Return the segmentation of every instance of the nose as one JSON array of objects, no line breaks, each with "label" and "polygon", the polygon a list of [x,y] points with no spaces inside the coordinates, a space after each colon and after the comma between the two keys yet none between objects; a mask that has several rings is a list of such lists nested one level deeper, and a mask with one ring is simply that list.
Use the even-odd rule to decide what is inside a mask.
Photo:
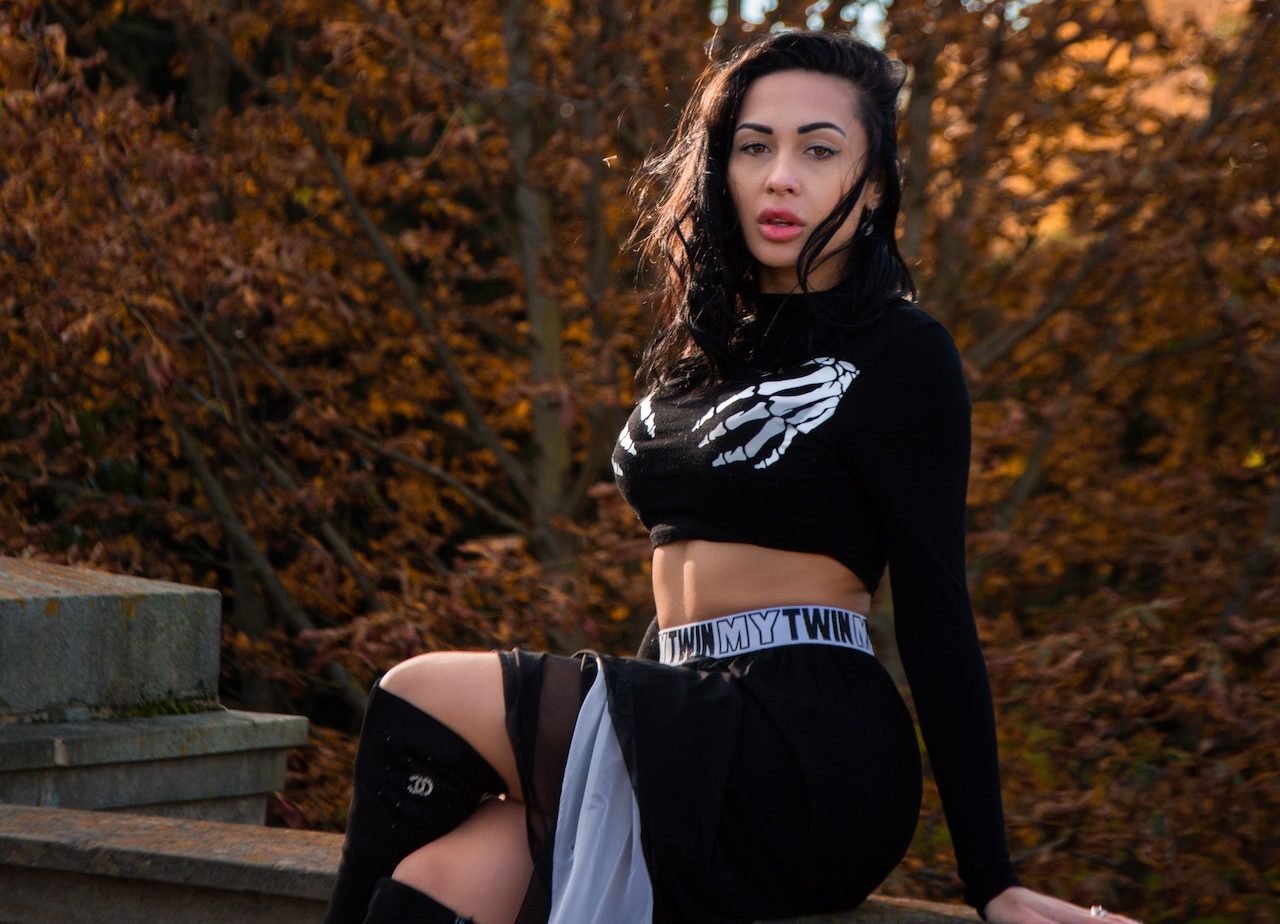
[{"label": "nose", "polygon": [[798,191],[799,184],[791,159],[784,155],[778,155],[773,159],[766,177],[766,191],[770,193],[794,193]]}]

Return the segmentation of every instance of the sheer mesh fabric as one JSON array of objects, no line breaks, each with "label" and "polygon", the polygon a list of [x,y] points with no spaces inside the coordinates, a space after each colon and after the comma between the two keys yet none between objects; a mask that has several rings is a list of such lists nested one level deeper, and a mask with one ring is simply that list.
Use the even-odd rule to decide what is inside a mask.
[{"label": "sheer mesh fabric", "polygon": [[526,808],[526,820],[534,873],[515,924],[541,924],[547,920],[551,902],[551,858],[567,756],[582,701],[596,676],[597,663],[593,657],[567,657],[518,650],[500,653],[504,674],[507,732],[512,743]]}]

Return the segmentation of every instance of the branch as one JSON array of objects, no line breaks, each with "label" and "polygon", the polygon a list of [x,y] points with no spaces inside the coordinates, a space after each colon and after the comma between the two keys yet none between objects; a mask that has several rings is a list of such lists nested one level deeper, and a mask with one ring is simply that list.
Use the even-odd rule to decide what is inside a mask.
[{"label": "branch", "polygon": [[[224,531],[250,562],[272,603],[297,632],[315,629],[314,624],[288,593],[252,539],[243,528],[221,486],[207,466],[200,445],[178,420],[171,420],[170,424],[220,521]],[[131,219],[131,226],[155,260],[164,277],[164,283],[187,316],[196,317],[196,313],[173,282],[167,259],[146,230],[125,196],[117,175],[103,155],[104,173],[116,201]],[[342,665],[334,663],[326,669],[343,696],[356,710],[356,715],[363,715],[366,696],[354,683]],[[66,107],[75,122],[100,152],[101,144],[95,132],[78,116],[68,95]],[[152,336],[156,336],[149,320],[125,300],[126,306]],[[153,392],[159,394],[159,386],[147,377]],[[236,415],[240,412],[238,401],[232,394]],[[125,346],[134,346],[125,340]]]},{"label": "branch", "polygon": [[112,492],[86,486],[74,481],[49,477],[41,473],[35,473],[5,462],[0,462],[0,472],[19,478],[29,485],[38,486],[46,485],[59,491],[93,499],[159,513],[177,513],[196,519],[211,519],[214,515],[208,511],[126,493]]},{"label": "branch", "polygon": [[1280,545],[1276,542],[1280,533],[1280,487],[1276,488],[1271,497],[1267,515],[1261,535],[1246,560],[1243,571],[1231,601],[1222,612],[1219,625],[1219,636],[1225,636],[1230,630],[1230,620],[1245,608],[1258,582],[1268,571],[1280,552]]},{"label": "branch", "polygon": [[1245,30],[1244,34],[1253,36],[1253,41],[1247,52],[1241,55],[1233,81],[1219,79],[1212,96],[1208,114],[1191,138],[1192,143],[1202,141],[1228,115],[1230,103],[1259,73],[1260,69],[1256,67],[1257,61],[1264,49],[1271,47],[1270,34],[1278,19],[1275,3],[1256,0],[1250,10],[1256,28]]},{"label": "branch", "polygon": [[446,375],[465,415],[486,447],[493,452],[504,473],[521,496],[532,503],[533,489],[526,473],[492,428],[478,405],[436,320],[424,310],[420,293],[391,251],[377,226],[360,201],[351,184],[341,163],[318,128],[297,107],[294,101],[282,97],[268,86],[266,80],[249,65],[240,60],[223,35],[212,33],[197,17],[193,23],[227,60],[229,64],[241,72],[257,90],[272,102],[283,107],[321,156],[343,197],[397,288],[401,303],[428,335],[437,359]]},{"label": "branch", "polygon": [[[995,332],[968,352],[967,359],[977,370],[984,371],[1001,359],[1020,342],[1036,330],[1050,317],[1065,306],[1094,269],[1115,252],[1122,248],[1123,225],[1147,201],[1145,197],[1135,197],[1111,218],[1106,235],[1097,242],[1072,278],[1041,306],[1034,316],[1019,326]],[[1223,121],[1228,119],[1230,104],[1253,76],[1253,66],[1276,22],[1275,9],[1258,14],[1262,21],[1254,42],[1240,56],[1236,79],[1220,83],[1209,112],[1191,137],[1167,146],[1159,162],[1150,166],[1149,171],[1152,176],[1162,176],[1181,153],[1186,144],[1203,140]],[[1181,205],[1181,200],[1166,197],[1153,212],[1128,233],[1137,236],[1163,216],[1171,208]]]},{"label": "branch", "polygon": [[1008,354],[1019,343],[1037,330],[1052,316],[1067,305],[1097,267],[1116,253],[1116,243],[1123,227],[1123,222],[1139,207],[1136,201],[1125,206],[1114,216],[1111,226],[1105,235],[1095,243],[1071,279],[1056,289],[1035,314],[1019,325],[997,329],[988,337],[967,351],[967,360],[977,371],[985,371]]},{"label": "branch", "polygon": [[919,261],[922,255],[927,223],[927,185],[930,167],[929,143],[932,105],[938,91],[937,58],[942,46],[942,38],[937,28],[922,37],[918,51],[919,56],[913,65],[908,104],[903,121],[910,143],[903,171],[903,190],[902,201],[903,227],[900,252],[909,266]]},{"label": "branch", "polygon": [[[431,71],[457,95],[478,100],[501,99],[514,93],[525,93],[539,96],[556,105],[568,103],[576,108],[593,104],[595,99],[573,97],[528,80],[503,87],[484,87],[453,77],[437,64],[441,57],[438,49],[424,48],[418,40],[416,32],[402,17],[399,21],[386,10],[374,8],[367,0],[357,0],[357,6],[367,15],[376,20],[382,31],[377,33],[391,44],[403,44],[416,54],[415,63],[420,63]],[[606,92],[602,98],[609,98]]]},{"label": "branch", "polygon": [[[282,614],[296,633],[314,631],[316,626],[286,589],[255,541],[244,528],[221,484],[211,471],[205,458],[204,448],[179,420],[171,419],[170,425],[180,444],[184,455],[196,476],[228,539],[246,559],[260,582],[267,597],[276,611]],[[345,700],[359,715],[363,714],[366,697],[341,664],[333,661],[325,669]]]},{"label": "branch", "polygon": [[[328,517],[321,513],[304,511],[303,515],[320,534],[334,554],[351,572],[364,598],[365,610],[372,613],[381,609],[375,586],[344,537]],[[255,461],[265,467],[279,486],[291,493],[298,494],[303,491],[295,479],[253,433],[243,415],[234,414],[234,422],[224,414],[218,414],[224,424],[233,430],[236,437]],[[238,393],[231,364],[224,351],[206,335],[197,319],[197,328],[208,353],[212,353],[223,368],[233,395]],[[201,406],[209,404],[209,400],[186,382],[175,380],[174,386],[183,389]]]},{"label": "branch", "polygon": [[[345,538],[326,515],[312,512],[304,512],[305,518],[311,521],[340,562],[345,565],[354,577],[364,599],[366,612],[376,612],[382,608],[377,596],[376,587]],[[272,455],[262,450],[259,456],[260,460],[281,487],[290,492],[299,493],[301,489],[291,475]]]},{"label": "branch", "polygon": [[1263,326],[1260,321],[1242,326],[1215,331],[1191,339],[1176,341],[1160,346],[1150,348],[1140,353],[1125,357],[1119,363],[1120,368],[1128,368],[1196,351],[1215,344],[1223,340],[1238,337]]},{"label": "branch", "polygon": [[[985,153],[989,142],[988,135],[998,87],[1000,86],[999,69],[1005,50],[1005,22],[1003,16],[997,16],[988,47],[987,78],[973,119],[973,128],[957,167],[957,179],[960,184],[960,191],[949,219],[950,231],[943,229],[940,236],[935,271],[929,283],[942,279],[936,293],[937,311],[948,327],[954,327],[957,320],[956,313],[960,300],[962,273],[958,270],[967,260],[971,249],[969,228],[978,186],[985,182]],[[927,136],[921,143],[928,145]]]},{"label": "branch", "polygon": [[588,432],[585,452],[577,477],[568,494],[567,508],[570,514],[576,516],[581,513],[591,486],[599,480],[599,473],[609,459],[616,441],[616,435],[628,416],[628,410],[615,404],[596,404],[587,408]]},{"label": "branch", "polygon": [[[999,532],[1007,531],[1017,514],[1039,485],[1044,472],[1044,461],[1066,415],[1051,417],[1043,423],[1035,444],[1028,455],[1027,464],[996,512],[996,527]],[[977,558],[968,570],[967,578],[969,586],[976,587],[995,557],[994,551]],[[1074,398],[1083,392],[1090,382],[1091,367],[1085,362],[1073,380],[1067,398]],[[1103,337],[1096,354],[1107,355],[1114,347],[1122,331],[1120,325],[1112,325]]]},{"label": "branch", "polygon": [[[343,425],[336,428],[336,432],[373,450],[377,453],[437,479],[461,494],[478,509],[500,525],[533,541],[533,533],[530,527],[494,505],[469,486],[438,466],[385,447],[376,437],[349,425]],[[298,404],[314,408],[314,404],[293,384],[281,370],[261,353],[257,346],[246,340],[241,344],[262,367]]]},{"label": "branch", "polygon": [[390,459],[433,477],[462,494],[474,505],[500,525],[534,542],[537,537],[530,527],[500,510],[460,480],[437,466],[382,445],[378,440],[355,429],[345,426],[338,428],[344,435]]},{"label": "branch", "polygon": [[[76,50],[82,58],[93,58],[93,52],[88,49],[81,36],[83,23],[77,21],[71,13],[67,12],[57,0],[45,0],[41,7],[52,14],[54,18],[63,26],[71,47]],[[137,85],[137,76],[120,65],[113,56],[108,54],[94,64],[101,67],[115,79],[118,86]],[[162,33],[157,28],[155,36],[148,35],[143,37],[155,43],[166,41],[171,37],[166,33]],[[135,25],[135,34],[142,31],[143,27]]]},{"label": "branch", "polygon": [[[300,488],[289,474],[272,458],[252,434],[241,403],[232,365],[219,343],[210,336],[203,322],[203,316],[197,313],[173,282],[168,263],[156,243],[142,227],[139,218],[128,202],[117,179],[109,174],[109,184],[118,203],[131,216],[133,228],[165,277],[166,286],[188,318],[210,361],[210,381],[218,389],[218,376],[214,374],[212,364],[216,362],[226,380],[230,397],[231,419],[219,414],[228,426],[233,426],[238,438],[252,456],[264,464],[283,488],[296,493]],[[373,583],[360,565],[349,545],[327,517],[319,514],[309,514],[334,553],[350,570],[365,599],[366,608],[370,611],[377,611],[380,607]],[[153,337],[157,337],[149,319],[127,299],[123,299],[125,306]],[[90,139],[97,143],[96,137],[90,134]]]},{"label": "branch", "polygon": [[[77,125],[98,151],[108,185],[117,204],[129,216],[131,229],[154,260],[161,276],[161,281],[183,313],[192,320],[194,329],[206,349],[206,358],[211,362],[217,359],[229,384],[231,412],[241,432],[246,432],[247,428],[231,368],[222,352],[208,334],[203,323],[203,316],[192,306],[174,280],[176,275],[172,270],[165,254],[145,228],[141,219],[127,198],[117,172],[111,165],[103,151],[103,145],[93,128],[85,123],[72,105],[70,95],[64,104]],[[126,298],[122,297],[122,303],[154,340],[160,340],[149,319]],[[215,393],[219,391],[219,381],[210,364],[209,377]]]}]

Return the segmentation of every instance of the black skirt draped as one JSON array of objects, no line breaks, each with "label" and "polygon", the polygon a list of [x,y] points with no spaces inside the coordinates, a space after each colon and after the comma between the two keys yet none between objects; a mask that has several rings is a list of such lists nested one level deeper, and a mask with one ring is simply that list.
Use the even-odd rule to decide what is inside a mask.
[{"label": "black skirt draped", "polygon": [[[536,868],[517,924],[543,924],[552,916],[556,884],[557,826],[565,826],[560,797],[569,754],[584,699],[598,680],[607,694],[607,719],[622,755],[638,814],[644,866],[652,889],[652,920],[658,924],[725,924],[848,909],[860,903],[882,881],[906,852],[916,825],[921,799],[921,765],[912,720],[890,676],[874,658],[859,651],[817,646],[789,646],[722,660],[701,660],[678,666],[585,653],[567,657],[518,651],[502,652],[508,724],[526,801],[529,838]],[[616,910],[601,909],[601,921],[629,924]]]}]

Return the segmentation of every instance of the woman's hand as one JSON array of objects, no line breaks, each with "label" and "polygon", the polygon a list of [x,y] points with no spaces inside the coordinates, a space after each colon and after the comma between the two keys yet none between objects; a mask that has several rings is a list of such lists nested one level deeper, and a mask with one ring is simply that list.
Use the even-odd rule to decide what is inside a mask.
[{"label": "woman's hand", "polygon": [[1100,921],[1110,924],[1141,924],[1118,913],[1104,911],[1099,905],[1089,910],[1017,885],[1003,891],[986,905],[984,912],[988,924],[1096,924]]}]

